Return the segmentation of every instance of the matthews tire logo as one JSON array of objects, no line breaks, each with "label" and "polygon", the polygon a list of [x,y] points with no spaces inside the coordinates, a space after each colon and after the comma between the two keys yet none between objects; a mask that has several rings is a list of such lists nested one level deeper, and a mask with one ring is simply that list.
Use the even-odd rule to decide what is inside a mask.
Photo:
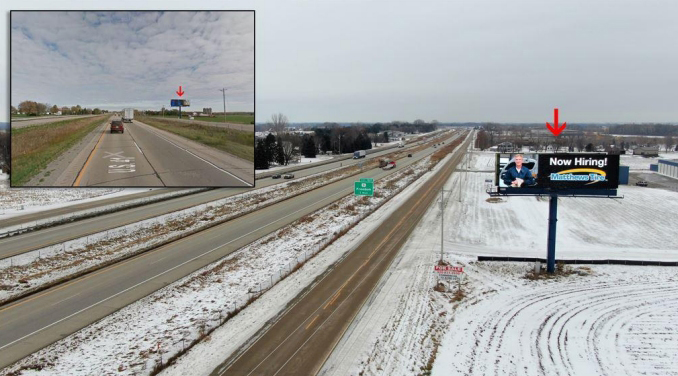
[{"label": "matthews tire logo", "polygon": [[619,155],[596,153],[556,153],[552,154],[539,154],[538,159],[537,187],[555,190],[586,189],[617,189],[619,179]]},{"label": "matthews tire logo", "polygon": [[573,181],[582,182],[589,181],[585,184],[591,184],[603,181],[606,181],[606,172],[602,170],[598,169],[584,168],[576,168],[578,169],[573,169],[561,171],[556,173],[551,173],[550,176],[551,181]]}]

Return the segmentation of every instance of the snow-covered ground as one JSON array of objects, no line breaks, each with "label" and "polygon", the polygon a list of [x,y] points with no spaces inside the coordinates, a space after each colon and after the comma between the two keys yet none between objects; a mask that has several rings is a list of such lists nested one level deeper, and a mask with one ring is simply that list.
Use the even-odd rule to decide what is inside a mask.
[{"label": "snow-covered ground", "polygon": [[319,155],[315,158],[310,158],[302,157],[299,162],[290,162],[290,165],[273,166],[268,169],[255,170],[255,174],[263,173],[291,167],[295,166],[299,166],[326,161],[335,157],[328,155]]},{"label": "snow-covered ground", "polygon": [[[453,292],[442,293],[432,290],[438,280],[432,270],[440,255],[440,211],[437,203],[432,206],[337,347],[320,374],[327,375],[408,375],[432,373],[436,375],[610,375],[619,374],[678,375],[678,367],[673,360],[678,346],[678,268],[604,265],[571,267],[573,274],[554,279],[532,280],[524,278],[533,265],[524,263],[480,263],[475,261],[478,254],[497,254],[545,257],[548,204],[533,197],[511,197],[501,203],[488,203],[483,181],[492,176],[492,154],[473,153],[472,170],[488,172],[468,173],[465,180],[456,172],[446,184],[446,198],[444,254],[447,262],[465,267],[464,296],[459,302]],[[678,193],[661,190],[622,187],[623,200],[564,198],[559,205],[557,257],[678,259],[678,227],[675,213],[678,208]]]},{"label": "snow-covered ground", "polygon": [[[376,183],[379,194],[372,197],[348,196],[338,202],[309,215],[280,230],[265,237],[123,309],[88,327],[26,358],[1,372],[9,373],[23,366],[44,363],[43,374],[100,374],[117,372],[121,374],[149,374],[155,366],[220,324],[231,314],[243,308],[250,298],[268,290],[265,297],[239,313],[218,331],[213,333],[203,347],[190,355],[173,370],[179,374],[207,374],[226,356],[228,349],[234,350],[244,342],[312,280],[353,246],[359,237],[366,236],[401,199],[391,201],[380,209],[328,249],[324,249],[337,235],[381,205],[390,197],[414,181],[413,187],[407,189],[407,196],[429,176],[429,157]],[[296,273],[294,267],[310,258]],[[293,273],[292,278],[282,279]],[[321,250],[320,256],[312,256]],[[424,179],[417,180],[423,173]]]},{"label": "snow-covered ground", "polygon": [[650,170],[650,164],[657,164],[659,159],[678,159],[678,152],[667,152],[663,153],[659,153],[659,157],[645,157],[637,155],[626,154],[620,156],[620,164],[625,166],[629,166],[631,171],[638,170]]},{"label": "snow-covered ground", "polygon": [[79,188],[75,189],[61,188],[31,188],[29,189],[9,188],[9,175],[0,173],[0,220],[21,215],[44,211],[77,204],[122,196],[151,190],[147,188]]}]

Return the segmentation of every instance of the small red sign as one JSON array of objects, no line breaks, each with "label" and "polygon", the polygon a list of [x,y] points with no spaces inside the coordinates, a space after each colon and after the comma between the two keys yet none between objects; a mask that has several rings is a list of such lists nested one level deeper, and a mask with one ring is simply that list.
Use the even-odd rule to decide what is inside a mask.
[{"label": "small red sign", "polygon": [[462,274],[463,272],[463,267],[459,266],[437,265],[434,266],[434,271],[440,274]]}]

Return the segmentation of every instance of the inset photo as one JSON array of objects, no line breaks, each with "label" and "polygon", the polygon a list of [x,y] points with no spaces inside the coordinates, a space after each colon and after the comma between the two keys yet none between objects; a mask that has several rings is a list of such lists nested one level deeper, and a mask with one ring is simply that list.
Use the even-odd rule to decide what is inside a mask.
[{"label": "inset photo", "polygon": [[11,11],[10,80],[11,121],[10,126],[10,179],[12,187],[254,187],[255,11]]}]

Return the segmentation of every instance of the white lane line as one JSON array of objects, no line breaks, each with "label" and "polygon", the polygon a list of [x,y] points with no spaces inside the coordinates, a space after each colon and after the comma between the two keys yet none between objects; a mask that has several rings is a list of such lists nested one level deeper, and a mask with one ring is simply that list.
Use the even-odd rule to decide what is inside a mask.
[{"label": "white lane line", "polygon": [[147,130],[166,141],[178,148],[190,154],[196,158],[227,174],[240,181],[248,186],[252,186],[251,184],[226,170],[203,158],[194,153],[189,150],[182,147],[178,145],[172,141],[157,133],[153,131]]},{"label": "white lane line", "polygon": [[144,155],[143,151],[141,149],[138,144],[137,144],[135,140],[133,140],[134,143],[139,152],[143,155]]},{"label": "white lane line", "polygon": [[175,266],[147,279],[99,301],[48,325],[36,330],[1,347],[0,346],[0,351],[37,333],[62,322],[91,308],[107,301],[135,288],[165,274],[170,272],[199,258],[211,253],[218,249],[241,239],[259,230],[284,219],[332,197],[342,194],[346,194],[345,191],[352,191],[353,187],[349,190],[345,189],[315,202],[258,228],[237,238],[216,247]]}]

